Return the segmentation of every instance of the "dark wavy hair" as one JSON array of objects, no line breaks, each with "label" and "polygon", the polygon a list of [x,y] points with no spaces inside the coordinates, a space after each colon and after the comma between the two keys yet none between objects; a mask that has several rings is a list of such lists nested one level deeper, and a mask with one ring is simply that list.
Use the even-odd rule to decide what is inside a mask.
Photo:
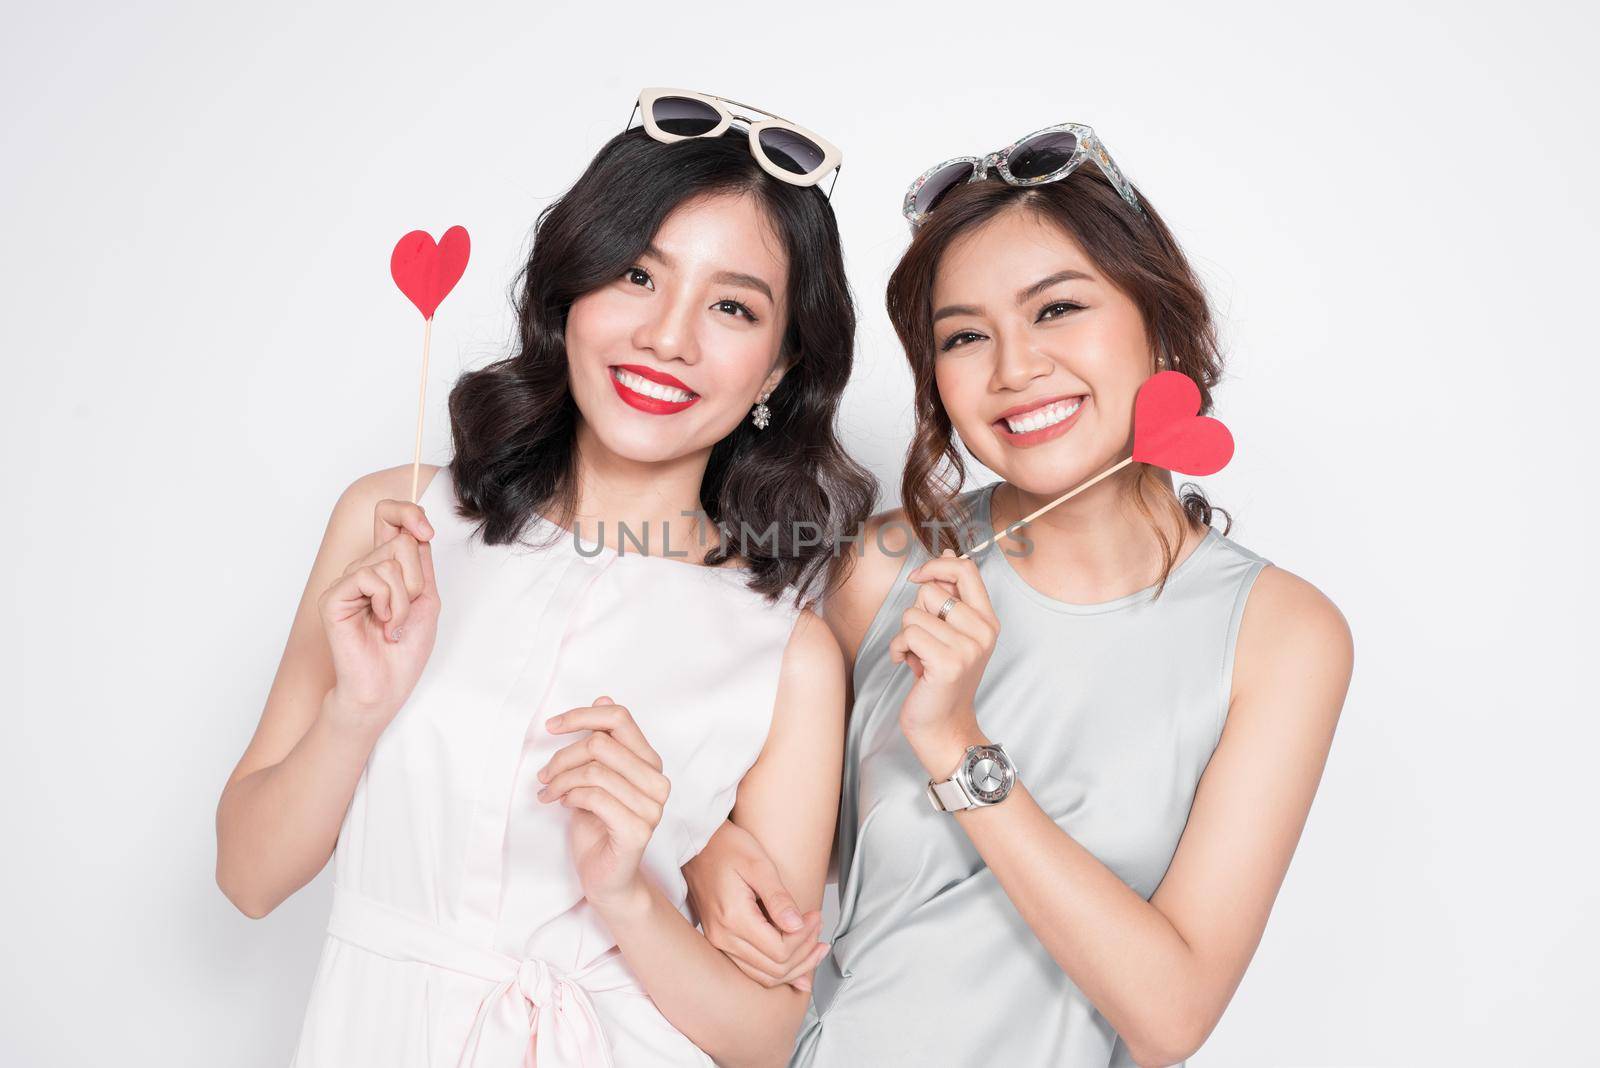
[{"label": "dark wavy hair", "polygon": [[[1035,186],[1015,187],[997,177],[960,186],[945,195],[918,230],[887,283],[888,313],[909,360],[914,380],[915,429],[903,476],[902,499],[908,522],[925,548],[935,556],[944,548],[965,549],[955,542],[956,504],[967,474],[949,416],[938,393],[933,372],[936,354],[930,294],[941,257],[953,242],[1009,209],[1029,210],[1072,236],[1109,281],[1131,298],[1139,310],[1155,356],[1196,383],[1202,399],[1201,413],[1208,413],[1223,364],[1215,326],[1203,288],[1171,232],[1150,203],[1139,193],[1142,213],[1134,212],[1096,166],[1084,165],[1062,180]],[[1158,596],[1174,566],[1179,545],[1167,534],[1167,526],[1206,528],[1218,512],[1231,530],[1231,515],[1210,504],[1198,486],[1187,483],[1174,493],[1168,472],[1139,462],[1131,481],[1131,496],[1140,513],[1149,520],[1164,557]],[[1157,520],[1158,510],[1170,519],[1167,525]]]},{"label": "dark wavy hair", "polygon": [[[796,604],[829,591],[842,579],[846,556],[832,551],[840,536],[859,527],[875,501],[876,481],[845,452],[835,432],[837,408],[852,366],[856,314],[846,278],[835,216],[819,189],[783,183],[759,169],[742,131],[661,144],[636,127],[606,143],[572,187],[538,214],[529,257],[512,285],[518,338],[512,355],[462,375],[448,396],[454,454],[450,467],[463,518],[480,521],[477,533],[490,545],[513,542],[539,514],[569,529],[577,504],[575,435],[579,413],[570,391],[564,335],[569,311],[575,299],[613,281],[640,257],[665,219],[679,204],[699,195],[741,193],[757,197],[783,242],[788,258],[788,315],[781,353],[790,367],[769,400],[771,423],[760,431],[747,419],[712,448],[699,497],[706,516],[724,532],[724,543],[706,556],[706,566],[721,565],[742,548],[751,573],[748,585],[772,602],[793,586]],[[729,531],[751,532],[730,542]]]}]

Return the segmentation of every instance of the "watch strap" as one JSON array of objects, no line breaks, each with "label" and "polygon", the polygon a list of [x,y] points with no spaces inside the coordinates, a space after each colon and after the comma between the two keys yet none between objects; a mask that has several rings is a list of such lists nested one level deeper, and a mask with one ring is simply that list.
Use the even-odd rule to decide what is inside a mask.
[{"label": "watch strap", "polygon": [[942,782],[929,782],[927,789],[928,797],[937,810],[947,812],[961,810],[977,806],[975,800],[968,794],[959,778],[953,777]]}]

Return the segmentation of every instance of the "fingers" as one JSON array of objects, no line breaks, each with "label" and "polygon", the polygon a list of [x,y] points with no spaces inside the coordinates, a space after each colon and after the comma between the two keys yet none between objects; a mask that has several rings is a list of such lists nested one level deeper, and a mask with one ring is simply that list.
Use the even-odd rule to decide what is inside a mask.
[{"label": "fingers", "polygon": [[420,554],[420,543],[408,533],[403,533],[386,543],[400,567],[402,582],[408,599],[414,599],[422,593],[423,581]]},{"label": "fingers", "polygon": [[[917,626],[928,632],[950,651],[966,659],[974,659],[983,656],[986,650],[985,639],[965,633],[947,620],[941,620],[934,614],[914,604],[902,613],[902,627]],[[986,628],[986,624],[979,620],[973,625]]]},{"label": "fingers", "polygon": [[781,977],[782,981],[793,984],[802,990],[809,991],[812,987],[810,975],[827,955],[830,945],[824,942],[816,945],[813,951],[807,954],[799,964]]},{"label": "fingers", "polygon": [[725,933],[723,938],[728,944],[722,951],[753,979],[762,985],[771,988],[790,982],[810,971],[810,960],[817,955],[815,951],[818,944],[813,933],[798,947],[793,960],[775,960],[735,934]]},{"label": "fingers", "polygon": [[381,622],[386,623],[391,619],[395,587],[371,567],[363,567],[349,573],[337,581],[322,595],[323,610],[327,619],[334,622],[342,622],[368,610]]},{"label": "fingers", "polygon": [[652,830],[659,823],[662,812],[662,802],[649,795],[613,769],[595,761],[588,761],[581,765],[556,774],[537,793],[538,799],[546,803],[561,800],[571,791],[587,788],[603,791],[622,803],[637,817],[647,823]]},{"label": "fingers", "polygon": [[[781,966],[779,978],[786,983],[815,966],[813,958],[817,954],[823,914],[818,909],[805,915],[801,929],[784,937],[785,954],[776,959]],[[825,953],[826,947],[825,943],[822,948]]]},{"label": "fingers", "polygon": [[421,594],[424,584],[420,560],[421,544],[407,532],[403,531],[393,538],[377,546],[361,558],[351,563],[346,569],[347,574],[361,567],[374,565],[382,561],[393,559],[400,565],[408,598],[414,599]]},{"label": "fingers", "polygon": [[392,499],[382,499],[376,505],[374,515],[374,547],[380,545],[394,537],[402,530],[407,531],[417,542],[426,542],[433,536],[434,531],[421,506],[411,502]]},{"label": "fingers", "polygon": [[774,948],[769,948],[755,940],[776,934],[765,921],[741,917],[736,919],[737,927],[726,923],[714,925],[712,934],[708,934],[714,945],[742,966],[747,975],[770,987],[790,982],[814,968],[822,916],[820,911],[812,911],[803,921],[800,930],[782,937]]},{"label": "fingers", "polygon": [[642,851],[648,843],[654,828],[627,805],[607,790],[596,786],[577,786],[565,792],[560,799],[561,805],[591,812],[603,822],[613,840],[624,848]]},{"label": "fingers", "polygon": [[923,677],[924,671],[922,660],[911,649],[903,628],[891,641],[888,650],[889,658],[893,664],[903,662],[910,667],[915,677],[919,679]]},{"label": "fingers", "polygon": [[649,744],[626,707],[610,703],[610,698],[601,698],[595,705],[575,708],[547,720],[547,728],[552,733],[561,734],[585,729],[607,732],[657,770],[663,767],[660,757]]},{"label": "fingers", "polygon": [[433,562],[431,541],[421,543],[418,547],[419,568],[422,575],[424,594],[433,593],[435,586],[435,574]]},{"label": "fingers", "polygon": [[722,926],[733,936],[737,937],[751,947],[752,962],[776,976],[793,953],[793,945],[787,940],[791,937],[773,927],[762,913],[755,899],[746,897],[737,905],[731,907],[729,913],[722,918]]},{"label": "fingers", "polygon": [[[740,956],[723,948],[723,952],[745,975],[762,986],[771,989],[789,982],[799,989],[809,992],[811,985],[809,971],[815,967],[815,963],[794,970],[784,975],[773,975],[748,963]],[[826,953],[826,945],[821,953],[816,955],[818,960]]]},{"label": "fingers", "polygon": [[948,598],[954,598],[957,606],[964,604],[956,587],[951,583],[935,580],[928,580],[918,586],[914,602],[935,613],[939,610]]},{"label": "fingers", "polygon": [[958,599],[940,620],[938,613],[944,606],[949,595],[939,592],[930,584],[919,591],[912,607],[902,614],[902,625],[914,619],[931,621],[934,632],[949,644],[953,644],[952,634],[975,642],[984,647],[992,647],[998,635],[998,628],[971,606]]},{"label": "fingers", "polygon": [[767,974],[751,966],[738,956],[723,949],[724,953],[746,976],[764,987],[772,988],[780,984],[777,978]]},{"label": "fingers", "polygon": [[375,548],[363,558],[352,563],[346,570],[347,577],[363,570],[375,575],[389,587],[389,594],[374,604],[374,614],[384,625],[385,639],[392,642],[399,640],[413,600],[421,595],[425,586],[419,544],[409,533],[402,531],[392,539]]},{"label": "fingers", "polygon": [[721,939],[725,944],[722,951],[740,965],[746,973],[764,986],[773,987],[784,981],[780,976],[787,970],[781,960],[776,960],[742,937],[730,931],[723,931]]},{"label": "fingers", "polygon": [[591,764],[596,764],[618,775],[634,790],[654,802],[659,819],[659,808],[665,804],[670,794],[670,783],[666,776],[608,733],[596,732],[581,740],[558,750],[538,773],[537,777],[554,791],[562,781],[569,784],[583,780],[570,778]]},{"label": "fingers", "polygon": [[[903,628],[890,643],[891,658],[896,660],[903,659],[910,660],[915,656],[916,663],[912,666],[919,678],[923,678],[930,667],[949,663],[950,649],[926,628],[914,623]],[[936,681],[944,681],[942,676]]]},{"label": "fingers", "polygon": [[399,563],[391,558],[361,569],[375,575],[387,586],[389,591],[386,601],[387,614],[383,617],[385,624],[385,638],[390,641],[398,641],[397,636],[409,614],[410,598],[406,591],[403,574]]},{"label": "fingers", "polygon": [[662,772],[607,732],[596,732],[557,751],[539,771],[538,778],[543,782],[549,782],[553,776],[591,761],[597,761],[622,774],[643,791],[664,802],[670,792],[670,782]]},{"label": "fingers", "polygon": [[[946,550],[942,556],[927,560],[911,572],[907,579],[920,583],[932,579],[954,584],[958,597],[997,628],[999,624],[975,560],[957,558],[951,550]],[[944,597],[937,599],[941,604]]]},{"label": "fingers", "polygon": [[921,620],[930,618],[926,613],[914,607],[903,613],[902,629],[890,640],[889,651],[892,659],[903,658],[908,652],[923,655],[930,653],[937,655],[945,650],[945,644],[936,633],[922,624]]},{"label": "fingers", "polygon": [[791,932],[798,930],[804,922],[803,917],[794,900],[782,883],[781,877],[772,861],[763,852],[762,856],[749,858],[740,865],[739,872],[758,897],[767,914],[779,928]]}]

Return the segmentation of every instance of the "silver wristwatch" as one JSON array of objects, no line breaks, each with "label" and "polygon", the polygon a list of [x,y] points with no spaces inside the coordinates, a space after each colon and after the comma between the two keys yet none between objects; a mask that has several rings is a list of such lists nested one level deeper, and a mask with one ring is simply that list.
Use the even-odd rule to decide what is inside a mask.
[{"label": "silver wristwatch", "polygon": [[947,812],[997,804],[1007,798],[1015,783],[1017,775],[1015,766],[1001,745],[997,744],[970,745],[951,777],[943,782],[928,781],[927,795],[935,810]]}]

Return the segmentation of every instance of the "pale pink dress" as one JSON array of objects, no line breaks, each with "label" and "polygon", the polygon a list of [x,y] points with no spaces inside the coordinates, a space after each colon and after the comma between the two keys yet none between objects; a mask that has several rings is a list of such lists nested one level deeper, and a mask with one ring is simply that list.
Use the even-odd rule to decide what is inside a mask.
[{"label": "pale pink dress", "polygon": [[[436,647],[413,693],[374,748],[342,826],[333,860],[336,898],[294,1061],[298,1068],[393,1068],[470,1065],[479,1068],[711,1065],[711,1060],[668,1022],[644,991],[582,893],[568,843],[569,808],[536,800],[537,770],[555,750],[583,735],[551,735],[544,719],[605,694],[627,707],[662,758],[672,793],[645,857],[645,871],[687,916],[681,865],[698,852],[732,807],[738,783],[758,757],[769,731],[783,652],[799,613],[786,598],[773,605],[744,586],[747,573],[578,543],[565,531],[549,549],[484,545],[459,516],[450,471],[441,469],[420,498],[436,531],[433,554],[442,607]],[[558,528],[541,519],[524,540],[533,541]]]}]

